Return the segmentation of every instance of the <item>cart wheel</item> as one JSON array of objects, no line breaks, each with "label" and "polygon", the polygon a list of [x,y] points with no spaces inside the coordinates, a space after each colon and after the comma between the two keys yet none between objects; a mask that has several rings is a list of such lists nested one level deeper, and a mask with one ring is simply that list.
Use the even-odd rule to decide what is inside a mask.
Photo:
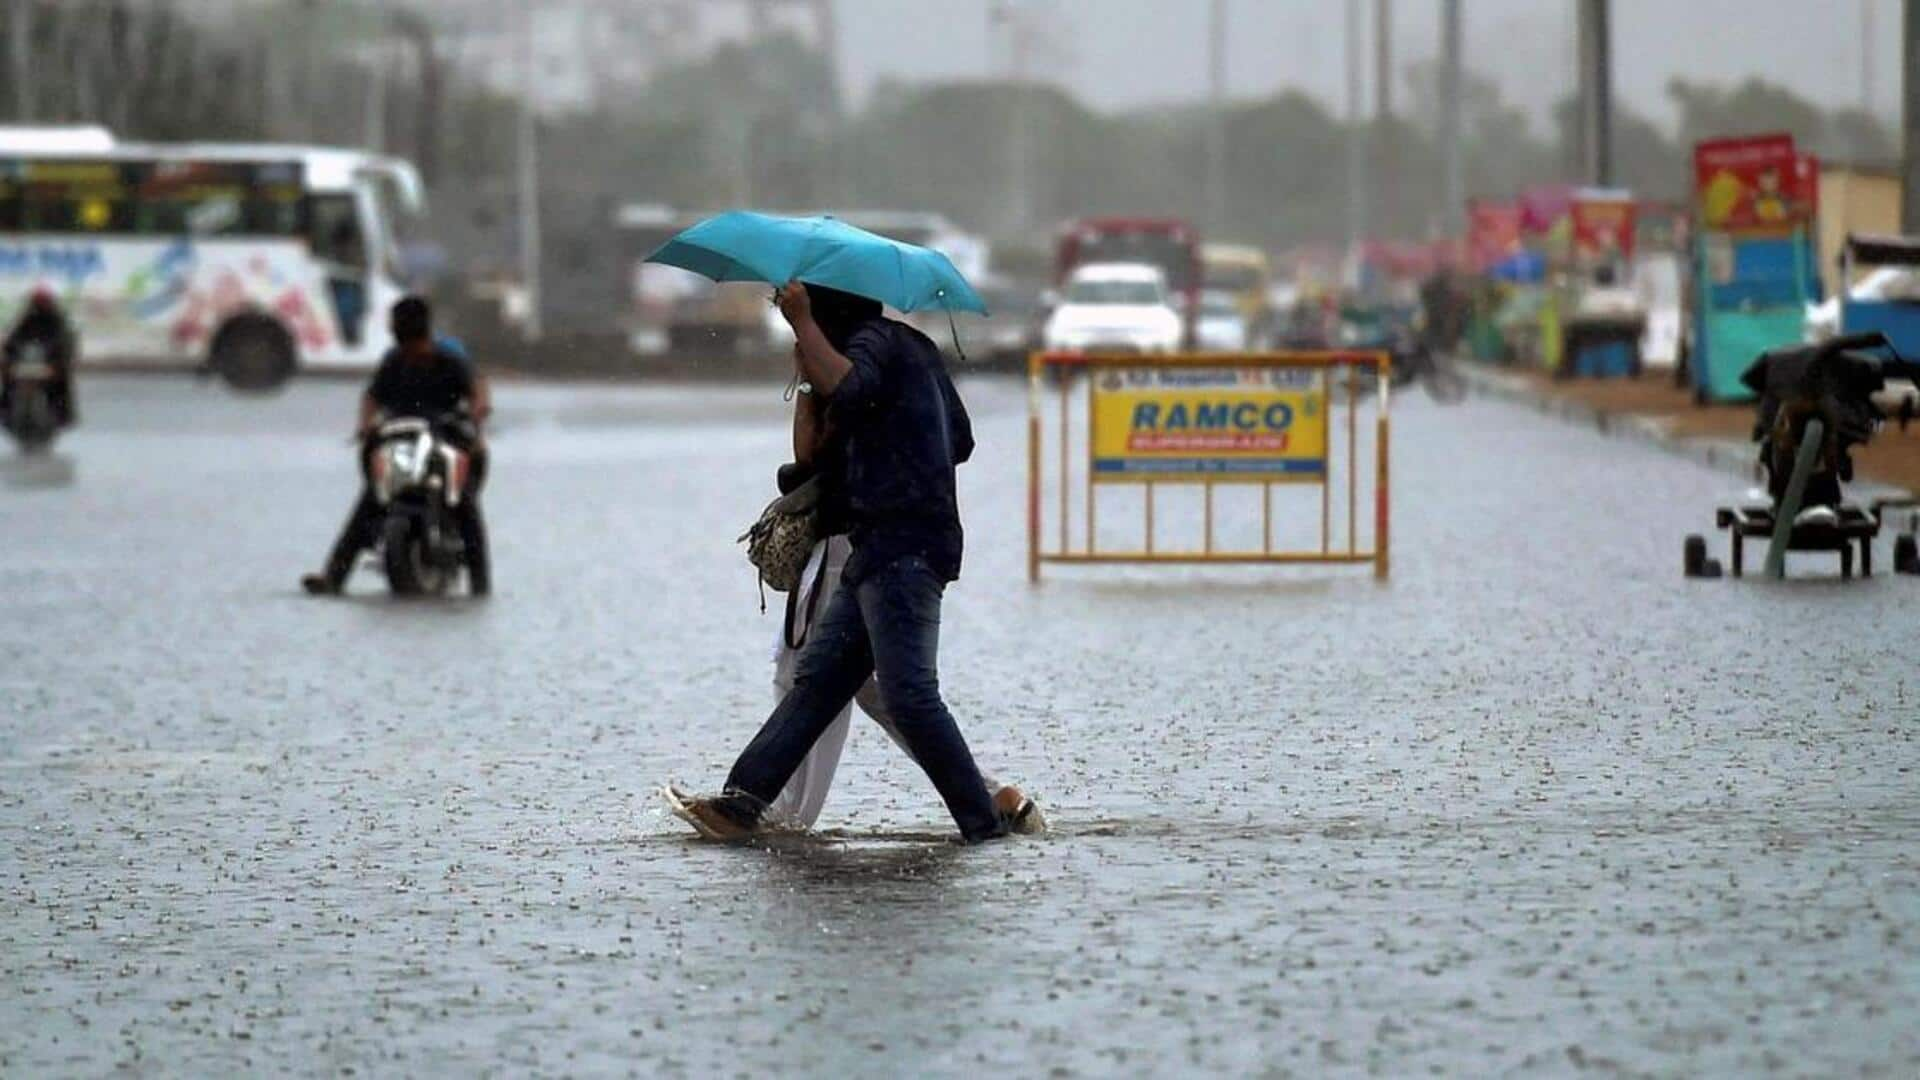
[{"label": "cart wheel", "polygon": [[1920,574],[1920,546],[1912,534],[1904,534],[1896,538],[1893,550],[1894,569],[1897,573],[1913,575]]},{"label": "cart wheel", "polygon": [[1698,534],[1690,534],[1685,539],[1683,547],[1683,574],[1690,578],[1706,577],[1707,558],[1705,538]]}]

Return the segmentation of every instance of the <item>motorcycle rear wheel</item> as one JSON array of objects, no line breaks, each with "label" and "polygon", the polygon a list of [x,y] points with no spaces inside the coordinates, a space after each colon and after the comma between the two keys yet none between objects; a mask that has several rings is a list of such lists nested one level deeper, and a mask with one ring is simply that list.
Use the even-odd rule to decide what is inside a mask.
[{"label": "motorcycle rear wheel", "polygon": [[44,390],[32,385],[24,387],[16,387],[10,399],[10,414],[6,424],[25,454],[42,453],[51,443],[57,428],[51,405]]}]

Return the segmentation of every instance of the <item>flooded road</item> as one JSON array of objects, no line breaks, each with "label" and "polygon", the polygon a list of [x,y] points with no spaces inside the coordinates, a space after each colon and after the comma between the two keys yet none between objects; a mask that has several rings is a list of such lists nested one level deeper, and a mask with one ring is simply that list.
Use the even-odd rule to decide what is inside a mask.
[{"label": "flooded road", "polygon": [[351,385],[327,382],[256,402],[179,381],[93,379],[82,386],[86,425],[41,463],[5,462],[0,493],[0,1075],[262,1072],[714,1075],[1534,1073],[1914,1075],[1920,1055],[1920,681],[1913,673],[1920,584],[1891,576],[1842,586],[1830,561],[1805,560],[1787,585],[1682,580],[1680,537],[1707,529],[1726,476],[1504,405],[1407,403],[1395,416],[1395,574],[1125,568],[1025,580],[1023,396],[1012,383],[966,385],[982,449],[962,474],[968,563],[946,606],[942,674],[949,701],[985,765],[1043,799],[1054,834],[961,850],[931,789],[872,726],[859,721],[820,838],[735,850],[692,843],[651,794],[668,777],[711,788],[767,710],[773,629],[734,539],[760,509],[787,441],[778,389],[504,387],[488,496],[498,591],[490,602],[394,603],[366,570],[344,601],[300,595],[352,500]]}]

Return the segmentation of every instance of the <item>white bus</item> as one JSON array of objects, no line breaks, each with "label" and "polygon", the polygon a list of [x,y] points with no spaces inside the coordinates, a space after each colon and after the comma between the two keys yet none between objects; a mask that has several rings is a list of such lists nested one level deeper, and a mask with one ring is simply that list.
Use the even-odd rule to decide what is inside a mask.
[{"label": "white bus", "polygon": [[79,329],[83,363],[210,369],[239,389],[270,389],[300,370],[360,370],[373,368],[385,348],[384,312],[402,294],[395,232],[400,218],[421,213],[424,195],[418,174],[407,161],[350,149],[269,144],[122,143],[103,128],[0,128],[0,317],[10,321],[34,289],[52,289]]}]

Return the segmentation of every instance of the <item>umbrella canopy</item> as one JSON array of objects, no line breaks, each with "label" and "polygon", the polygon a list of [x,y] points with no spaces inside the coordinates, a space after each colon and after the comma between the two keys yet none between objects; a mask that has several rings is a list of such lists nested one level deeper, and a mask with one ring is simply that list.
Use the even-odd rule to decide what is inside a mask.
[{"label": "umbrella canopy", "polygon": [[983,301],[950,261],[939,252],[879,236],[827,216],[788,217],[732,210],[701,222],[676,235],[649,255],[646,261],[679,267],[718,281],[756,281],[778,286],[794,279],[872,298],[905,313],[932,308],[988,314]]}]

